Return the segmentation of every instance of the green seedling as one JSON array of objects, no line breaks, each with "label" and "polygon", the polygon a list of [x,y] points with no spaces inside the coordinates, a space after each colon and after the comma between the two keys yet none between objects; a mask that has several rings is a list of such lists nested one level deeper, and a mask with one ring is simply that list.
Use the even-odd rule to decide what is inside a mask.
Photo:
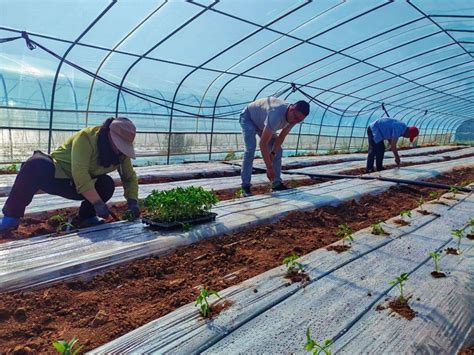
[{"label": "green seedling", "polygon": [[425,201],[423,197],[421,195],[419,199],[417,202],[418,208],[422,209],[422,208],[425,203]]},{"label": "green seedling", "polygon": [[343,245],[345,245],[346,240],[348,243],[354,240],[353,236],[353,232],[351,228],[346,224],[342,224],[338,226],[338,231],[336,232],[336,236],[342,238]]},{"label": "green seedling", "polygon": [[148,217],[158,219],[163,222],[178,222],[193,219],[205,215],[210,212],[212,206],[216,204],[219,200],[213,191],[207,191],[200,187],[189,186],[185,188],[179,187],[166,191],[154,191],[144,199],[144,203]]},{"label": "green seedling", "polygon": [[394,285],[399,285],[400,293],[399,301],[403,303],[407,302],[406,301],[404,297],[403,290],[404,285],[405,283],[408,279],[408,275],[407,273],[403,273],[399,276],[397,277],[392,281],[388,283]]},{"label": "green seedling", "polygon": [[244,190],[242,187],[238,189],[234,194],[233,199],[237,199],[242,197],[244,194]]},{"label": "green seedling", "polygon": [[52,225],[59,225],[67,220],[66,216],[62,214],[58,214],[51,216],[49,219],[49,223]]},{"label": "green seedling", "polygon": [[409,210],[402,210],[400,213],[400,215],[402,218],[405,217],[411,218],[412,216],[411,211]]},{"label": "green seedling", "polygon": [[[71,341],[68,342],[64,340],[56,341],[52,343],[53,347],[57,350],[59,354],[68,355],[74,355],[79,354],[79,353],[83,346],[78,345],[78,340],[75,336]],[[73,348],[77,345],[76,349]]]},{"label": "green seedling", "polygon": [[226,155],[224,159],[225,161],[236,160],[237,158],[237,157],[234,151],[232,150],[230,150]]},{"label": "green seedling", "polygon": [[307,341],[304,349],[309,352],[313,351],[313,355],[325,354],[326,355],[331,355],[331,352],[330,347],[333,343],[333,339],[325,339],[324,344],[320,344],[316,341],[311,338],[310,329],[308,326],[306,333],[306,335]]},{"label": "green seedling", "polygon": [[471,234],[474,233],[474,218],[471,218],[468,223],[468,224],[471,228],[471,232],[470,232]]},{"label": "green seedling", "polygon": [[17,168],[16,164],[12,164],[5,167],[0,168],[0,171],[5,172],[3,173],[13,174],[17,173]]},{"label": "green seedling", "polygon": [[429,253],[429,257],[430,255],[433,259],[435,267],[435,271],[440,273],[439,262],[441,255],[439,252],[435,251]]},{"label": "green seedling", "polygon": [[454,194],[455,197],[459,192],[459,188],[455,186],[450,186],[449,191],[450,192]]},{"label": "green seedling", "polygon": [[59,224],[56,229],[56,233],[59,234],[64,231],[67,231],[69,229],[74,229],[74,225],[71,223],[67,221],[66,221]]},{"label": "green seedling", "polygon": [[135,220],[135,218],[133,214],[130,210],[126,210],[122,215],[122,220],[125,220],[130,221],[130,222]]},{"label": "green seedling", "polygon": [[464,230],[462,229],[455,229],[451,231],[451,235],[454,237],[458,238],[457,243],[457,249],[460,254],[461,252],[460,245],[461,241],[464,236]]},{"label": "green seedling", "polygon": [[381,224],[383,222],[378,222],[380,223],[373,224],[371,225],[372,229],[371,233],[375,235],[385,235],[386,233]]},{"label": "green seedling", "polygon": [[292,254],[288,256],[283,259],[283,262],[287,268],[287,273],[291,273],[295,272],[302,271],[304,270],[304,266],[300,263],[296,261],[299,257],[296,253],[293,252]]},{"label": "green seedling", "polygon": [[337,155],[339,153],[338,150],[332,148],[327,151],[327,155]]},{"label": "green seedling", "polygon": [[203,287],[202,289],[201,287],[200,293],[197,298],[195,302],[195,306],[199,306],[199,308],[201,315],[205,318],[209,317],[209,316],[211,312],[211,308],[208,302],[208,298],[213,295],[219,298],[221,298],[217,292],[209,290]]},{"label": "green seedling", "polygon": [[434,199],[439,200],[439,199],[441,195],[440,193],[436,191],[433,191],[429,193],[429,195],[430,199]]}]

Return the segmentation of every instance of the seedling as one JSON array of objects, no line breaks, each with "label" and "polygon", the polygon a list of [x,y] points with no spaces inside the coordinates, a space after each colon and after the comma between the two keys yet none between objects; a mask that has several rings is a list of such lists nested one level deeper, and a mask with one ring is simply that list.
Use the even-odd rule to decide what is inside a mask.
[{"label": "seedling", "polygon": [[235,152],[233,150],[229,150],[229,151],[226,155],[224,159],[225,161],[236,160],[237,158]]},{"label": "seedling", "polygon": [[298,187],[299,185],[298,181],[297,181],[293,179],[289,182],[288,186],[293,189]]},{"label": "seedling", "polygon": [[439,192],[433,191],[429,193],[429,195],[430,199],[434,199],[439,200],[439,199],[441,195]]},{"label": "seedling", "polygon": [[392,281],[388,283],[394,285],[399,285],[400,290],[400,294],[399,301],[403,303],[407,302],[406,301],[403,294],[403,287],[405,283],[408,279],[408,275],[407,273],[403,273],[399,276],[397,277]]},{"label": "seedling", "polygon": [[440,273],[439,262],[441,254],[439,252],[435,251],[431,252],[429,254],[433,259],[435,267],[435,271]]},{"label": "seedling", "polygon": [[217,197],[213,191],[207,191],[200,187],[189,186],[185,188],[179,187],[166,191],[154,191],[144,199],[144,203],[149,217],[158,219],[162,222],[180,222],[196,218],[208,214],[213,206],[219,201]]},{"label": "seedling", "polygon": [[385,235],[386,233],[381,224],[383,222],[378,222],[380,223],[373,224],[371,225],[372,229],[372,231],[371,233],[375,235]]},{"label": "seedling", "polygon": [[296,261],[299,257],[296,253],[293,252],[290,256],[284,257],[283,262],[287,268],[287,273],[289,274],[295,272],[302,271],[304,270],[304,266],[300,263]]},{"label": "seedling", "polygon": [[74,227],[74,225],[68,221],[66,221],[59,224],[56,229],[56,233],[59,234],[64,231],[67,231],[69,229],[73,229]]},{"label": "seedling", "polygon": [[[52,343],[53,347],[60,353],[58,354],[69,355],[75,355],[79,353],[83,346],[79,346],[78,342],[77,344],[78,339],[75,337],[70,341],[68,342],[64,340],[56,341]],[[76,349],[73,348],[77,345]]]},{"label": "seedling", "polygon": [[240,198],[244,195],[244,191],[245,192],[243,188],[242,187],[238,189],[234,194],[234,195],[233,199],[237,199]]},{"label": "seedling", "polygon": [[417,203],[418,204],[418,208],[422,209],[422,208],[425,203],[425,201],[423,197],[421,195]]},{"label": "seedling", "polygon": [[195,306],[199,306],[199,308],[201,315],[205,318],[209,317],[209,316],[211,312],[211,308],[208,302],[208,298],[213,295],[219,298],[221,298],[217,292],[215,291],[209,290],[203,287],[202,289],[201,287],[200,293],[197,298],[195,302]]},{"label": "seedling", "polygon": [[457,243],[457,249],[459,253],[461,253],[460,246],[461,241],[464,236],[464,230],[462,229],[455,229],[451,231],[451,235],[454,237],[458,238]]},{"label": "seedling", "polygon": [[412,216],[411,211],[409,210],[402,210],[400,213],[400,215],[402,218],[405,217],[411,218]]},{"label": "seedling", "polygon": [[130,210],[126,210],[123,214],[122,216],[122,220],[126,220],[130,221],[130,222],[135,220],[135,218],[133,214]]},{"label": "seedling", "polygon": [[450,186],[449,191],[450,192],[454,194],[455,197],[458,192],[459,194],[459,188],[455,186]]},{"label": "seedling", "polygon": [[308,326],[306,333],[306,335],[307,341],[305,346],[305,350],[309,352],[313,351],[313,355],[325,354],[326,355],[331,355],[331,351],[329,347],[333,344],[333,340],[331,339],[325,339],[324,344],[320,344],[316,341],[311,338],[310,329]]},{"label": "seedling", "polygon": [[345,241],[349,242],[348,243],[354,240],[353,236],[353,232],[351,228],[346,224],[342,224],[338,226],[338,232],[337,230],[336,236],[342,238],[343,245],[345,245]]},{"label": "seedling", "polygon": [[50,224],[53,225],[59,225],[67,220],[65,215],[61,214],[58,214],[51,216],[49,219]]},{"label": "seedling", "polygon": [[0,168],[0,172],[1,171],[5,173],[12,174],[17,173],[17,168],[16,164],[12,164],[5,167]]}]

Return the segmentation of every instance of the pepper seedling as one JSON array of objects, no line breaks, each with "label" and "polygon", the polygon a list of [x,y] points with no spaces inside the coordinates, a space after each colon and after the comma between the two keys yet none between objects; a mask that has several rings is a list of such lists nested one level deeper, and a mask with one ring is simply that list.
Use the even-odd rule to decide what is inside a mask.
[{"label": "pepper seedling", "polygon": [[283,259],[283,262],[287,268],[287,273],[289,274],[295,272],[302,271],[304,270],[304,266],[300,263],[296,261],[299,257],[296,253],[293,252],[292,254],[288,256]]},{"label": "pepper seedling", "polygon": [[411,211],[409,210],[402,210],[400,213],[400,215],[402,218],[405,217],[411,218],[412,216]]},{"label": "pepper seedling", "polygon": [[387,234],[381,225],[382,222],[377,222],[379,223],[373,224],[371,225],[372,229],[372,231],[371,233],[375,235],[382,235]]},{"label": "pepper seedling", "polygon": [[336,232],[336,236],[342,238],[342,242],[344,246],[346,240],[348,243],[354,240],[353,235],[353,230],[346,224],[342,224],[338,226],[338,231]]},{"label": "pepper seedling", "polygon": [[325,354],[326,355],[331,355],[331,351],[329,347],[333,344],[333,340],[331,339],[325,339],[324,344],[320,344],[316,341],[311,338],[310,329],[308,326],[306,333],[306,335],[307,341],[304,349],[309,352],[313,351],[313,355]]},{"label": "pepper seedling", "polygon": [[460,254],[461,252],[460,245],[461,241],[464,236],[464,230],[462,229],[455,229],[451,231],[451,235],[454,237],[458,238],[457,243],[457,249]]},{"label": "pepper seedling", "polygon": [[432,199],[434,199],[439,200],[439,199],[441,195],[440,193],[436,191],[433,191],[429,193],[429,197]]},{"label": "pepper seedling", "polygon": [[[79,353],[83,346],[78,344],[78,340],[75,336],[71,341],[68,342],[64,340],[61,340],[53,342],[53,347],[60,353],[58,354],[67,355],[75,355]],[[78,346],[75,350],[74,347],[77,345]]]},{"label": "pepper seedling", "polygon": [[234,194],[233,198],[234,200],[240,198],[244,195],[244,190],[242,187],[238,189]]},{"label": "pepper seedling", "polygon": [[394,286],[399,285],[400,293],[399,301],[403,303],[407,302],[406,301],[404,297],[403,290],[404,285],[405,283],[408,279],[408,275],[407,273],[403,273],[399,276],[397,277],[392,281],[388,283],[394,285]]},{"label": "pepper seedling", "polygon": [[421,195],[419,199],[417,202],[418,207],[421,211],[422,209],[422,208],[425,203],[425,201],[423,197]]},{"label": "pepper seedling", "polygon": [[211,308],[208,302],[208,298],[212,296],[213,295],[219,298],[221,298],[217,292],[215,291],[209,290],[203,287],[202,289],[201,287],[200,293],[197,298],[195,302],[195,306],[199,306],[199,308],[201,315],[205,318],[209,317],[209,316],[211,312]]},{"label": "pepper seedling", "polygon": [[459,188],[455,186],[450,186],[449,191],[450,192],[454,194],[454,198],[458,192],[459,194]]},{"label": "pepper seedling", "polygon": [[74,225],[68,221],[64,221],[58,225],[56,229],[56,233],[59,234],[64,231],[67,231],[69,229],[74,229]]},{"label": "pepper seedling", "polygon": [[435,272],[440,272],[439,263],[440,258],[441,254],[439,252],[435,251],[429,253],[429,257],[430,255],[433,259],[435,267]]}]

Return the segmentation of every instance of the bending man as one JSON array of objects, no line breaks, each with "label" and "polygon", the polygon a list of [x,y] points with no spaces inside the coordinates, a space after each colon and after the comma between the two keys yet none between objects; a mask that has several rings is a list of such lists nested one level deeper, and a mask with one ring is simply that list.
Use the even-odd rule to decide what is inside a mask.
[{"label": "bending man", "polygon": [[415,126],[408,126],[401,121],[393,118],[385,117],[386,118],[381,118],[370,124],[367,130],[368,140],[369,144],[367,161],[366,172],[369,173],[374,171],[374,159],[375,159],[377,171],[384,170],[383,161],[385,149],[384,140],[388,140],[395,159],[395,163],[399,166],[401,163],[397,148],[397,141],[402,136],[410,139],[411,143],[419,134],[419,129]]},{"label": "bending man", "polygon": [[136,133],[136,129],[133,123],[125,117],[107,119],[102,126],[84,128],[70,138],[50,155],[37,151],[23,164],[17,176],[9,196],[3,208],[4,216],[0,223],[0,233],[16,229],[19,225],[20,218],[24,216],[25,209],[31,202],[36,192],[40,189],[49,194],[61,196],[68,199],[82,201],[75,224],[80,228],[96,225],[102,223],[97,217],[107,218],[111,215],[106,203],[112,196],[115,188],[113,179],[107,173],[118,170],[124,187],[124,194],[128,204],[128,209],[135,218],[139,217],[140,211],[138,205],[138,181],[131,163],[131,158],[136,158],[133,144]]},{"label": "bending man", "polygon": [[[249,104],[242,112],[240,116],[240,123],[242,130],[245,149],[241,173],[242,187],[245,196],[251,196],[251,178],[253,163],[256,147],[256,135],[260,135],[260,150],[266,166],[267,174],[268,179],[272,182],[272,188],[274,191],[288,189],[282,184],[281,175],[281,166],[282,150],[281,145],[295,124],[302,122],[309,113],[309,104],[305,101],[299,101],[294,104],[290,104],[280,99],[273,97],[268,97],[257,100]],[[276,133],[281,130],[279,134]]]}]

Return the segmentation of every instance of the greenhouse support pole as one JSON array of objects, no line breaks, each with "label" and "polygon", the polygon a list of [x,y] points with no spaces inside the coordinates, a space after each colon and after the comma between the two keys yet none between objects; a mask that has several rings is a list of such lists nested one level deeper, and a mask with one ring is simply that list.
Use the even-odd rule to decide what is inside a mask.
[{"label": "greenhouse support pole", "polygon": [[69,53],[73,48],[96,23],[116,4],[117,0],[112,0],[111,2],[99,15],[81,34],[69,47],[63,55],[61,60],[57,68],[54,79],[52,89],[51,101],[50,110],[49,128],[48,147],[48,154],[52,153],[51,152],[52,140],[52,132],[54,109],[55,94],[58,77],[63,63]]}]

